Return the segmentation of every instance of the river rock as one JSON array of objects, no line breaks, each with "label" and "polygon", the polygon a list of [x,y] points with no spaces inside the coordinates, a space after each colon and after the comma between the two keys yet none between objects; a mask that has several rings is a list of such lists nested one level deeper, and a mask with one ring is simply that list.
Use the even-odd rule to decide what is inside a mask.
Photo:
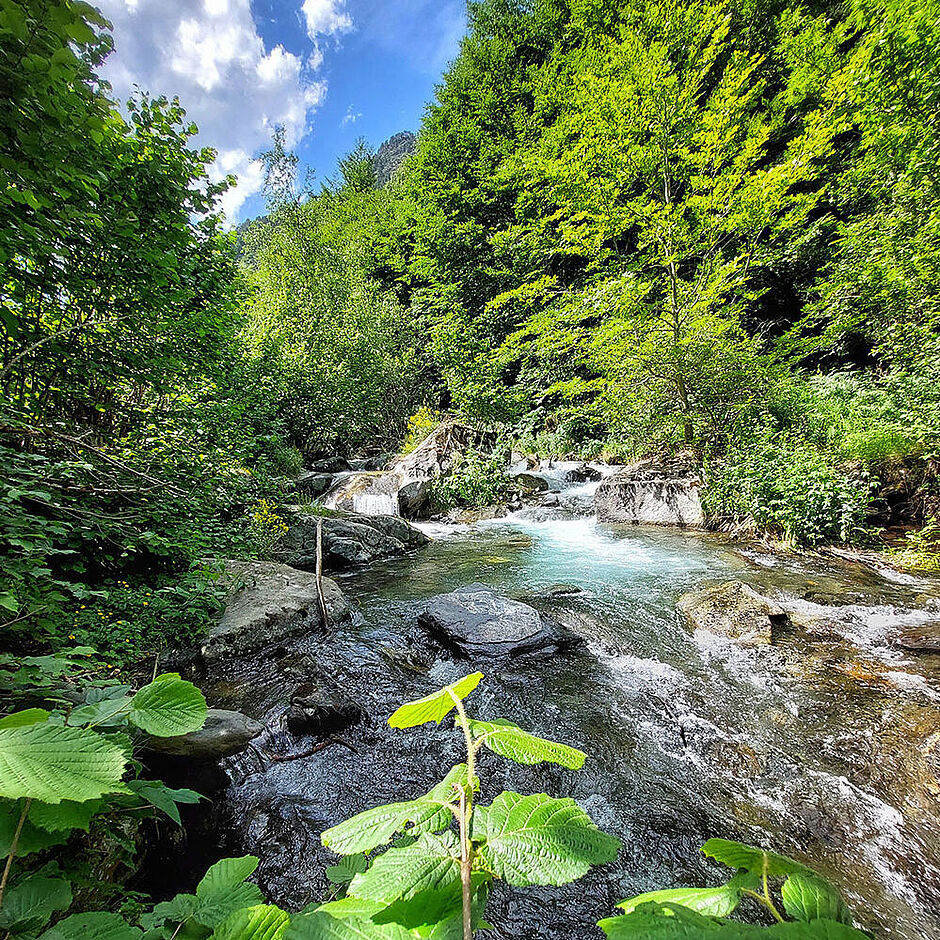
[{"label": "river rock", "polygon": [[705,519],[699,493],[700,479],[684,461],[654,463],[646,460],[624,468],[600,483],[595,494],[595,507],[598,521],[611,523],[643,524],[700,527],[704,525]]},{"label": "river rock", "polygon": [[[201,647],[203,659],[210,662],[223,656],[245,654],[286,638],[323,627],[315,574],[273,562],[248,562],[232,561],[226,563],[226,575],[234,589],[227,601],[221,619],[210,630]],[[337,623],[350,617],[348,604],[335,582],[328,578],[323,578],[324,598],[330,622]]]},{"label": "river rock", "polygon": [[691,629],[705,631],[733,639],[745,645],[761,645],[773,643],[775,630],[787,625],[788,616],[782,608],[740,581],[732,581],[720,585],[684,595],[678,602],[678,609]]},{"label": "river rock", "polygon": [[894,641],[895,646],[910,652],[940,654],[940,622],[934,621],[908,628],[899,634]]},{"label": "river rock", "polygon": [[294,489],[298,494],[312,498],[318,498],[328,491],[333,484],[336,475],[330,473],[324,473],[313,471],[306,471],[294,480]]},{"label": "river rock", "polygon": [[[379,559],[391,557],[422,547],[430,541],[428,537],[405,521],[393,516],[370,516],[352,513],[344,513],[322,518],[323,534],[324,567],[332,571],[367,564]],[[316,566],[317,517],[299,514],[295,514],[290,521],[289,527],[280,548],[280,553],[284,561],[300,569],[312,571]]]},{"label": "river rock", "polygon": [[476,583],[430,599],[418,621],[433,637],[459,655],[470,658],[480,656],[508,658],[531,652],[552,652],[570,648],[580,643],[581,639],[558,624],[545,618],[533,606],[498,595],[485,585]]},{"label": "river rock", "polygon": [[414,480],[406,483],[400,487],[397,494],[399,514],[404,518],[417,520],[427,518],[430,508],[431,484],[426,480]]},{"label": "river rock", "polygon": [[367,515],[397,515],[399,511],[398,493],[402,484],[400,478],[392,473],[364,471],[353,475],[343,480],[327,501],[330,508],[346,512],[355,512]]},{"label": "river rock", "polygon": [[602,475],[600,471],[586,463],[584,463],[565,472],[564,481],[570,483],[580,483],[595,482],[602,479]]},{"label": "river rock", "polygon": [[537,474],[529,472],[516,473],[512,478],[513,488],[522,494],[527,496],[531,496],[539,493],[546,492],[549,488],[549,483],[546,478]]},{"label": "river rock", "polygon": [[181,736],[149,739],[146,749],[160,754],[176,757],[218,759],[243,751],[248,745],[264,728],[260,723],[239,712],[222,709],[210,708],[204,725],[201,729]]},{"label": "river rock", "polygon": [[344,458],[340,456],[334,456],[317,460],[311,464],[309,470],[317,473],[326,474],[334,474],[349,471],[351,468],[349,462]]},{"label": "river rock", "polygon": [[285,723],[289,731],[295,735],[309,734],[326,735],[343,730],[360,721],[362,717],[362,712],[359,706],[340,692],[326,688],[314,683],[303,683],[296,688],[292,694],[289,707],[285,717]]}]

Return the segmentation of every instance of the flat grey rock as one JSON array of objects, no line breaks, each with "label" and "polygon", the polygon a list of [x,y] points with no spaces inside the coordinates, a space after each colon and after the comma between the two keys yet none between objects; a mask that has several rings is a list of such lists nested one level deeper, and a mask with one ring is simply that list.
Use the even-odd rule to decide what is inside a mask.
[{"label": "flat grey rock", "polygon": [[[202,645],[201,652],[204,660],[213,661],[225,656],[245,654],[289,637],[323,628],[315,574],[273,562],[230,561],[226,565],[226,574],[233,588],[220,620],[209,632]],[[331,624],[349,618],[349,606],[334,580],[323,578],[324,599]]]},{"label": "flat grey rock", "polygon": [[[323,549],[325,570],[336,570],[365,565],[374,561],[399,555],[426,545],[430,540],[426,535],[396,516],[370,516],[354,513],[344,513],[323,518]],[[294,567],[305,570],[316,570],[317,516],[298,515],[292,518],[280,551],[283,560]]]},{"label": "flat grey rock", "polygon": [[248,745],[264,728],[260,723],[237,711],[210,708],[203,728],[185,735],[166,738],[150,737],[147,746],[148,750],[173,757],[217,759],[243,751]]},{"label": "flat grey rock", "polygon": [[455,591],[432,598],[419,616],[419,622],[434,638],[459,655],[509,657],[531,652],[559,650],[577,645],[580,639],[556,623],[545,618],[534,608],[525,603],[501,596],[482,584],[472,584]]}]

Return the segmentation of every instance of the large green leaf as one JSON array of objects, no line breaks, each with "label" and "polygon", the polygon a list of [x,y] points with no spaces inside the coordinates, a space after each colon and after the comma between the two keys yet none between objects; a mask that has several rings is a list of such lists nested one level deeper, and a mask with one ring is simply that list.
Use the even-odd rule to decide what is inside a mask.
[{"label": "large green leaf", "polygon": [[666,903],[660,906],[650,902],[631,913],[602,920],[598,924],[610,940],[724,940],[865,940],[866,935],[851,927],[829,920],[817,920],[811,923],[799,922],[780,923],[766,927],[712,919],[683,906]]},{"label": "large green leaf", "polygon": [[732,868],[744,869],[759,875],[767,874],[772,877],[783,877],[793,873],[814,874],[807,867],[785,856],[731,840],[719,839],[710,839],[702,847],[703,853]]},{"label": "large green leaf", "polygon": [[390,904],[399,900],[407,900],[422,892],[446,889],[460,879],[459,864],[459,844],[456,834],[449,831],[439,834],[422,833],[411,845],[391,848],[377,857],[366,872],[356,875],[350,884],[348,894],[353,897]]},{"label": "large green leaf", "polygon": [[281,940],[415,940],[415,933],[397,924],[391,923],[378,925],[366,917],[354,916],[340,916],[324,911],[319,910],[293,917]]},{"label": "large green leaf", "polygon": [[0,930],[7,931],[12,936],[27,932],[34,934],[47,924],[55,912],[67,910],[72,902],[72,892],[69,882],[64,879],[35,875],[16,884],[7,891],[3,899],[3,906],[0,910]]},{"label": "large green leaf", "polygon": [[466,676],[436,692],[423,698],[402,705],[393,713],[388,722],[391,727],[404,729],[431,722],[440,723],[455,707],[454,698],[462,700],[476,688],[484,676],[480,671]]},{"label": "large green leaf", "polygon": [[851,925],[851,916],[839,892],[821,877],[798,872],[788,876],[781,889],[781,894],[785,911],[793,918],[802,921],[813,921],[819,919],[827,919]]},{"label": "large green leaf", "polygon": [[173,737],[196,731],[203,726],[207,713],[206,701],[202,693],[191,683],[182,679],[176,673],[166,673],[141,689],[134,695],[128,716],[133,723],[150,734],[159,737]]},{"label": "large green leaf", "polygon": [[734,911],[740,902],[741,888],[730,884],[712,888],[684,888],[666,889],[645,893],[617,904],[627,915],[642,905],[648,903],[672,903],[686,907],[701,914],[719,917],[726,917]]},{"label": "large green leaf", "polygon": [[67,831],[78,829],[87,832],[92,818],[102,805],[100,799],[81,802],[63,800],[57,804],[52,804],[35,801],[31,804],[28,814],[29,821],[38,827],[51,832]]},{"label": "large green leaf", "polygon": [[142,934],[139,929],[128,925],[118,914],[96,912],[95,913],[77,914],[66,918],[41,935],[40,940],[140,940]]},{"label": "large green leaf", "polygon": [[0,720],[0,729],[6,728],[23,727],[47,720],[49,717],[50,713],[44,709],[38,708],[30,708],[10,714]]},{"label": "large green leaf", "polygon": [[0,729],[0,796],[12,799],[23,797],[36,799],[46,803],[57,803],[65,799],[81,802],[98,798],[107,793],[122,792],[126,789],[121,782],[127,761],[124,751],[93,731],[52,725],[47,723],[37,723],[26,726]]},{"label": "large green leaf", "polygon": [[257,905],[236,911],[219,924],[212,935],[212,940],[281,940],[288,926],[290,918],[287,913],[272,905]]},{"label": "large green leaf", "polygon": [[395,834],[410,825],[421,831],[436,831],[445,827],[453,816],[447,805],[455,799],[455,786],[466,785],[467,771],[466,764],[459,764],[452,768],[446,777],[426,794],[413,800],[379,806],[359,814],[322,833],[321,838],[323,844],[339,854],[353,854],[369,851],[378,846],[388,843]]},{"label": "large green leaf", "polygon": [[[33,824],[27,818],[19,832],[19,839],[17,843],[16,856],[22,857],[65,842],[69,835],[69,830],[48,831]],[[11,802],[0,800],[0,859],[10,854],[14,837],[18,829],[24,801]]]},{"label": "large green leaf", "polygon": [[474,738],[483,737],[484,745],[495,753],[521,764],[554,763],[572,769],[582,769],[587,754],[575,748],[530,734],[509,721],[498,719],[490,721],[480,721],[471,719],[469,723]]},{"label": "large green leaf", "polygon": [[257,868],[259,859],[253,855],[236,858],[225,858],[211,866],[196,888],[197,903],[192,916],[194,920],[209,927],[216,927],[237,910],[260,905],[264,898],[257,885],[245,881]]},{"label": "large green leaf", "polygon": [[524,796],[509,791],[499,794],[490,807],[477,807],[473,821],[473,839],[484,841],[478,852],[493,873],[513,885],[562,885],[583,876],[592,865],[612,862],[621,846],[619,840],[599,830],[584,810],[572,799],[556,799],[543,794]]}]

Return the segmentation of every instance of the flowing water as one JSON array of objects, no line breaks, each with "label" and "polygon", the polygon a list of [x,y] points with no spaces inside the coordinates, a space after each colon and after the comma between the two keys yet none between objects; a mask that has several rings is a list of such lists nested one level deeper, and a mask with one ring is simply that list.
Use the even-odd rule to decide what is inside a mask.
[{"label": "flowing water", "polygon": [[[782,561],[754,550],[748,557],[720,538],[671,530],[608,527],[552,509],[469,526],[428,527],[435,540],[427,549],[338,579],[356,612],[353,621],[246,660],[209,690],[216,704],[235,706],[266,720],[269,729],[252,750],[227,762],[230,784],[219,807],[231,846],[261,856],[260,884],[274,900],[294,909],[329,892],[322,868],[336,859],[318,843],[322,829],[371,806],[420,794],[461,758],[459,737],[448,724],[398,732],[384,723],[399,702],[420,697],[479,666],[486,678],[467,703],[471,715],[502,718],[587,751],[590,759],[581,773],[551,766],[517,767],[485,752],[481,769],[484,801],[504,789],[574,796],[602,828],[624,840],[619,858],[572,886],[492,892],[488,916],[494,937],[564,940],[601,935],[593,925],[623,897],[662,886],[716,883],[722,872],[699,855],[699,845],[711,836],[739,838],[789,853],[815,866],[840,886],[861,923],[888,940],[940,939],[940,803],[933,747],[940,737],[940,694],[929,656],[916,664],[890,647],[896,627],[938,618],[920,584],[895,583],[846,563]],[[415,621],[425,599],[477,580],[555,613],[584,637],[585,646],[567,653],[502,663],[454,661],[433,650]],[[676,618],[675,601],[689,589],[735,577],[790,601],[797,617],[818,618],[813,630],[798,628],[773,647],[746,648],[709,635],[691,634]],[[368,713],[365,722],[343,733],[343,741],[302,759],[273,763],[264,754],[302,752],[311,740],[290,737],[279,722],[294,685],[308,679],[335,684]],[[568,506],[590,504],[592,486],[565,493]],[[582,589],[580,594],[554,599],[546,588],[559,582]]]}]

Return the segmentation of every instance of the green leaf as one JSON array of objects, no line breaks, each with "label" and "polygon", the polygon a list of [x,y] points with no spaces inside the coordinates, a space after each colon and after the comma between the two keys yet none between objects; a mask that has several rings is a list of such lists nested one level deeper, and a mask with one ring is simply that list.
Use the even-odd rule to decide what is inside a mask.
[{"label": "green leaf", "polygon": [[[20,832],[16,855],[22,857],[65,842],[69,834],[69,830],[47,831],[32,824],[27,818]],[[0,857],[7,857],[12,849],[12,842],[18,827],[24,801],[7,802],[0,800]]]},{"label": "green leaf", "polygon": [[400,925],[392,923],[378,925],[366,917],[350,916],[339,917],[325,911],[318,910],[313,912],[294,917],[284,934],[282,940],[415,940],[415,934]]},{"label": "green leaf", "polygon": [[827,919],[851,925],[851,916],[842,898],[836,889],[821,877],[798,872],[790,875],[781,887],[781,894],[785,911],[792,918],[802,921],[814,921],[818,919]]},{"label": "green leaf", "polygon": [[141,689],[134,695],[128,718],[143,730],[157,737],[173,737],[199,730],[205,723],[207,708],[204,696],[192,683],[181,679],[178,674],[170,673],[160,676],[153,682]]},{"label": "green leaf", "polygon": [[257,869],[259,859],[253,855],[244,857],[223,859],[211,866],[196,888],[197,906],[192,916],[196,921],[209,927],[215,927],[237,910],[262,904],[263,896],[258,886],[244,881]]},{"label": "green leaf", "polygon": [[619,903],[618,905],[627,915],[643,904],[651,902],[662,904],[668,902],[688,908],[701,914],[718,917],[726,917],[734,911],[740,902],[741,889],[731,884],[727,884],[719,887],[709,888],[681,888],[661,890],[645,893]]},{"label": "green leaf", "polygon": [[322,833],[321,838],[323,845],[338,853],[347,855],[369,851],[378,846],[388,843],[396,833],[405,829],[410,824],[417,831],[436,831],[445,827],[453,816],[446,805],[455,799],[455,786],[466,786],[467,764],[459,764],[452,768],[446,777],[425,795],[413,800],[380,806],[363,812]]},{"label": "green leaf", "polygon": [[100,799],[83,802],[64,800],[57,804],[51,804],[35,801],[31,804],[28,814],[28,820],[38,827],[51,832],[66,831],[77,829],[87,832],[92,818],[102,805]]},{"label": "green leaf", "polygon": [[587,755],[578,749],[530,734],[509,721],[498,719],[490,721],[480,721],[469,719],[472,734],[476,738],[482,736],[486,747],[495,753],[521,764],[534,764],[545,762],[555,763],[570,769],[582,769]]},{"label": "green leaf", "polygon": [[440,723],[455,707],[455,698],[463,701],[477,686],[484,676],[480,671],[465,677],[424,698],[407,703],[398,708],[390,718],[388,723],[391,727],[404,729],[431,722]]},{"label": "green leaf", "polygon": [[344,856],[339,863],[326,867],[325,872],[327,878],[333,885],[348,885],[356,875],[367,870],[369,863],[364,853],[357,853],[350,855]]},{"label": "green leaf", "polygon": [[92,731],[39,723],[26,726],[0,730],[0,796],[12,799],[23,797],[35,799],[48,803],[58,803],[65,799],[81,802],[97,798],[107,793],[124,792],[125,788],[121,781],[127,761],[123,750]]},{"label": "green leaf", "polygon": [[38,708],[29,708],[9,715],[0,720],[0,729],[9,728],[23,727],[45,721],[49,718],[50,713],[44,709]]},{"label": "green leaf", "polygon": [[51,878],[40,875],[34,875],[9,888],[4,896],[2,910],[0,910],[0,928],[14,935],[21,933],[38,931],[46,925],[56,911],[65,911],[72,904],[72,892],[68,881],[60,878]]},{"label": "green leaf", "polygon": [[407,900],[422,892],[433,890],[442,890],[459,881],[459,843],[455,833],[449,831],[441,834],[422,833],[411,845],[391,848],[375,859],[368,871],[357,875],[350,884],[348,892],[353,897],[389,904],[400,899]]},{"label": "green leaf", "polygon": [[169,788],[161,781],[136,780],[128,782],[128,788],[143,800],[155,808],[163,812],[179,825],[181,820],[177,803],[191,804],[198,803],[202,798],[200,794],[188,789],[177,789]]},{"label": "green leaf", "polygon": [[97,912],[96,913],[76,914],[64,919],[42,935],[39,940],[140,940],[142,933],[138,928],[130,927],[118,914]]},{"label": "green leaf", "polygon": [[543,794],[524,796],[509,791],[499,794],[490,807],[477,807],[473,821],[473,840],[483,840],[479,854],[493,873],[513,885],[562,885],[583,876],[592,865],[612,862],[621,846],[619,840],[599,830],[584,810],[573,799],[556,799]]},{"label": "green leaf", "polygon": [[765,873],[771,877],[783,877],[796,872],[813,875],[812,871],[805,866],[788,857],[731,840],[719,839],[711,839],[702,846],[702,853],[732,868],[744,869],[761,876]]},{"label": "green leaf", "polygon": [[258,905],[234,912],[221,923],[212,934],[212,940],[281,940],[291,919],[287,913],[272,905]]}]

